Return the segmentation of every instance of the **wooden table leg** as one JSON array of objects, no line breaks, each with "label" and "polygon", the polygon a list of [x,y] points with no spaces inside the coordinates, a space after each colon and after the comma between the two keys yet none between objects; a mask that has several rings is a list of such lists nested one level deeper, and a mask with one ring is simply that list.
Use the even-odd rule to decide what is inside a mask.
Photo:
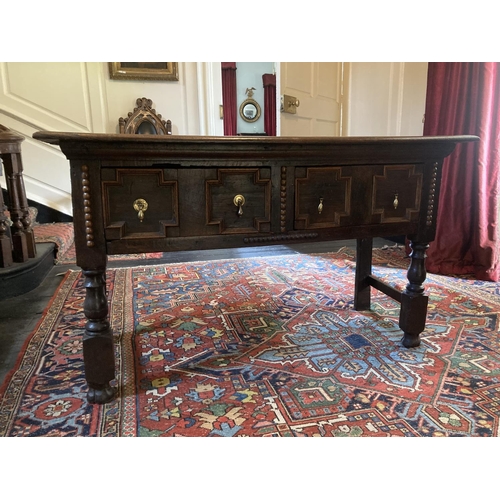
[{"label": "wooden table leg", "polygon": [[366,278],[372,273],[372,256],[373,238],[362,238],[357,240],[356,249],[355,289],[354,292],[354,306],[355,310],[369,310],[371,305],[371,289]]},{"label": "wooden table leg", "polygon": [[430,245],[423,243],[412,241],[409,243],[412,250],[410,255],[411,261],[407,273],[408,283],[401,296],[401,305],[399,321],[399,326],[403,330],[404,334],[402,342],[405,347],[417,347],[420,343],[419,335],[425,328],[428,301],[428,297],[424,295],[424,290],[423,283],[426,278],[426,270],[425,265],[426,251]]},{"label": "wooden table leg", "polygon": [[113,337],[108,320],[108,307],[106,293],[105,270],[82,270],[85,277],[86,296],[84,303],[84,312],[87,320],[83,342],[83,349],[85,372],[88,388],[87,400],[91,403],[105,403],[114,399],[116,391],[110,385],[110,381],[115,378],[115,366]]},{"label": "wooden table leg", "polygon": [[32,221],[30,220],[28,203],[26,195],[23,177],[23,167],[20,153],[2,154],[2,159],[6,173],[6,182],[10,200],[9,209],[12,222],[11,235],[13,246],[13,260],[16,262],[24,262],[36,256],[36,247],[34,234],[32,228]]}]

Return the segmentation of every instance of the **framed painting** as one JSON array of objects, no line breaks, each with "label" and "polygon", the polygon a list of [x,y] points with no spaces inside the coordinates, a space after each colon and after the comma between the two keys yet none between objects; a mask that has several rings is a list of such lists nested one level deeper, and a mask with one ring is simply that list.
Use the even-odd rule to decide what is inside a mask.
[{"label": "framed painting", "polygon": [[178,62],[109,62],[109,68],[110,78],[117,80],[170,80],[175,81],[179,80],[178,69]]}]

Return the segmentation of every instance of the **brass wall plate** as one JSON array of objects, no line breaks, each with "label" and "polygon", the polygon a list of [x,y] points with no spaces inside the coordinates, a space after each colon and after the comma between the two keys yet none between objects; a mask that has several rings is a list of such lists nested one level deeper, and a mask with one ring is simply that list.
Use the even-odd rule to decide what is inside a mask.
[{"label": "brass wall plate", "polygon": [[281,99],[281,111],[285,113],[296,114],[296,110],[300,105],[300,101],[295,97],[284,94]]}]

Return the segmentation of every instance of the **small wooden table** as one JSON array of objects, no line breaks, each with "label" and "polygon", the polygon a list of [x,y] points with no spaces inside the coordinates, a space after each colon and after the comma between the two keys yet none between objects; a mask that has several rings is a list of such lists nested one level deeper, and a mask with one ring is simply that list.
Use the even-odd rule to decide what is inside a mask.
[{"label": "small wooden table", "polygon": [[[109,382],[115,378],[113,338],[109,325],[105,280],[107,255],[126,253],[179,251],[282,244],[305,241],[315,242],[340,239],[357,239],[354,307],[357,311],[370,309],[370,288],[374,287],[401,303],[399,325],[403,333],[402,343],[406,348],[420,345],[419,335],[425,328],[428,297],[424,294],[425,252],[435,235],[442,165],[458,144],[478,140],[477,136],[425,137],[364,137],[335,138],[152,136],[36,132],[34,138],[60,147],[70,162],[77,265],[81,267],[85,280],[86,298],[83,306],[87,321],[83,342],[84,361],[89,403],[105,403],[116,396]],[[372,238],[407,234],[412,249],[406,288],[402,293],[372,275]]]}]

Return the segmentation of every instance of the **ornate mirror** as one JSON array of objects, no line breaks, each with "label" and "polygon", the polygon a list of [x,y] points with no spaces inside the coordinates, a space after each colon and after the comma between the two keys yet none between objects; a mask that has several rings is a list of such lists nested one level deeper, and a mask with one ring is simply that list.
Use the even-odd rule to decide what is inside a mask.
[{"label": "ornate mirror", "polygon": [[255,88],[246,88],[246,93],[249,98],[242,102],[239,109],[239,112],[242,119],[247,122],[255,122],[260,118],[261,114],[261,109],[259,104],[252,98]]},{"label": "ornate mirror", "polygon": [[119,118],[119,133],[132,134],[147,134],[168,135],[172,135],[172,125],[171,120],[164,121],[161,114],[156,113],[156,110],[152,108],[152,100],[143,97],[136,100],[137,107],[133,111],[128,113],[128,118]]}]

